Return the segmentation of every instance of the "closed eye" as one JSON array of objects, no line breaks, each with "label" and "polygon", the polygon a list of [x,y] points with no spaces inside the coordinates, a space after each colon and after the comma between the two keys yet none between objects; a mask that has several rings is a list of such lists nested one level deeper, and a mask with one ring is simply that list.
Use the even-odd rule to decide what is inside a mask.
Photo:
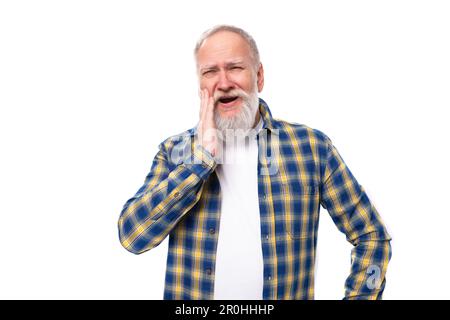
[{"label": "closed eye", "polygon": [[202,73],[203,76],[206,76],[211,75],[217,71],[213,69],[209,69],[211,70],[207,70]]}]

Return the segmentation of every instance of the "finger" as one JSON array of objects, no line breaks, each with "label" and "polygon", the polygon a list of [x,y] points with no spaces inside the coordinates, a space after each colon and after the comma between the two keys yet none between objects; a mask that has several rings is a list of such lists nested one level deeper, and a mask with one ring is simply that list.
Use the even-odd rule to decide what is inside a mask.
[{"label": "finger", "polygon": [[207,103],[205,94],[206,94],[204,89],[202,90],[201,91],[201,108],[199,126],[199,134],[200,138],[202,138],[204,126],[205,125],[206,111],[207,108],[206,107]]},{"label": "finger", "polygon": [[200,122],[201,120],[203,115],[204,105],[203,100],[204,102],[203,94],[203,90],[199,90],[200,103],[199,116]]},{"label": "finger", "polygon": [[207,104],[206,117],[206,121],[210,122],[208,123],[213,123],[214,119],[214,100],[213,96],[209,96],[208,94]]},{"label": "finger", "polygon": [[201,120],[204,124],[205,122],[207,113],[208,99],[209,97],[207,89],[203,89],[205,90],[202,90],[202,109]]}]

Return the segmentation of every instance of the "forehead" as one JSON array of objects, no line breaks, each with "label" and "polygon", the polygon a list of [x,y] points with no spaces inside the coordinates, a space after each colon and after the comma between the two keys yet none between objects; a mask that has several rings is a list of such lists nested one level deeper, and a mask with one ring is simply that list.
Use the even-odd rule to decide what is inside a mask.
[{"label": "forehead", "polygon": [[221,31],[207,38],[200,47],[197,54],[197,61],[199,66],[204,65],[225,63],[236,59],[247,61],[251,58],[251,52],[250,47],[246,41],[237,33],[226,31]]}]

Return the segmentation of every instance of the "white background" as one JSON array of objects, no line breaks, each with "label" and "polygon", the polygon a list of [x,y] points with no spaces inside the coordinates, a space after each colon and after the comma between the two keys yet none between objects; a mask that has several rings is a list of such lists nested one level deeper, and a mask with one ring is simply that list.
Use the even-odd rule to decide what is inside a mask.
[{"label": "white background", "polygon": [[[0,9],[0,297],[4,299],[162,299],[168,240],[140,257],[127,252],[118,241],[117,222],[122,206],[139,188],[148,172],[159,143],[167,137],[194,126],[197,121],[199,102],[192,49],[202,31],[220,23],[234,24],[247,30],[257,40],[265,70],[265,87],[261,95],[268,103],[275,117],[308,125],[323,131],[331,138],[358,180],[367,190],[392,235],[393,257],[389,266],[384,299],[450,299],[449,255],[450,213],[447,205],[449,188],[448,111],[450,104],[450,5],[447,1],[137,1],[1,1]],[[319,236],[316,287],[316,299],[341,299],[344,293],[344,283],[349,271],[351,246],[336,229],[326,211],[322,209]]]}]

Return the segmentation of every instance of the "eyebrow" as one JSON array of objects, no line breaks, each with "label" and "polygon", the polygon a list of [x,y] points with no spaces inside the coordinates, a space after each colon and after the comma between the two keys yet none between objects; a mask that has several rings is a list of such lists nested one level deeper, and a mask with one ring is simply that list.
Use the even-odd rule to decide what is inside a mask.
[{"label": "eyebrow", "polygon": [[203,71],[217,69],[217,66],[215,65],[207,65],[205,66],[200,68],[200,72],[205,72]]},{"label": "eyebrow", "polygon": [[226,66],[229,66],[227,67],[231,66],[240,65],[244,64],[244,61],[240,60],[235,60],[237,61],[234,61],[226,63]]},{"label": "eyebrow", "polygon": [[[238,65],[240,65],[244,64],[244,61],[242,60],[235,60],[233,61],[228,62],[224,65],[226,65],[226,67],[230,67]],[[217,69],[217,65],[215,63],[214,65],[210,64],[212,65],[207,65],[203,66],[200,68],[200,72],[204,72],[206,70],[212,70]]]}]

